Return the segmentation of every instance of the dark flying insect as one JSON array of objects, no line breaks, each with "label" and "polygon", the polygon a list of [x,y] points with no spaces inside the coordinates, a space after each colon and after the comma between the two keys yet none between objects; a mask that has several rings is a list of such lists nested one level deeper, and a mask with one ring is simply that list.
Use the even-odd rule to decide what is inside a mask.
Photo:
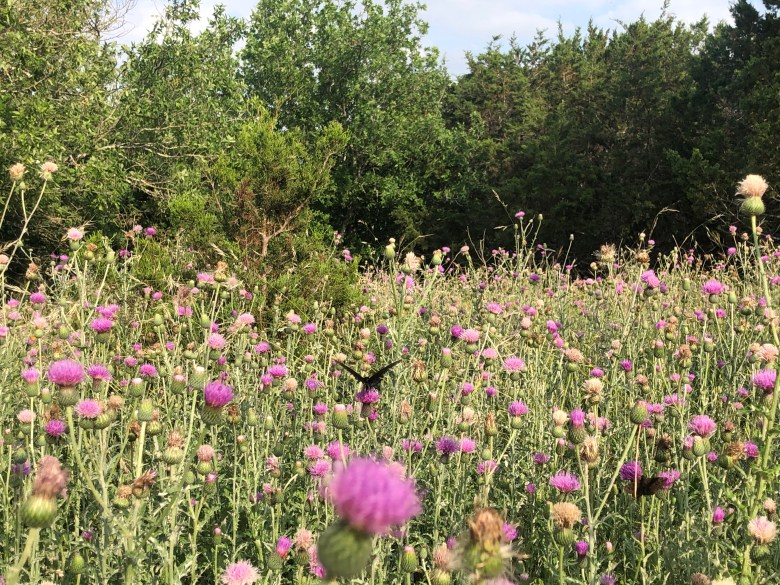
[{"label": "dark flying insect", "polygon": [[667,480],[665,477],[657,477],[641,477],[636,483],[630,482],[626,487],[626,491],[631,494],[636,498],[644,496],[651,496],[655,494],[666,486]]},{"label": "dark flying insect", "polygon": [[363,384],[363,389],[372,388],[376,390],[379,390],[379,385],[382,379],[387,372],[401,361],[400,359],[386,365],[369,376],[364,376],[359,373],[344,363],[338,365],[343,367],[356,379]]}]

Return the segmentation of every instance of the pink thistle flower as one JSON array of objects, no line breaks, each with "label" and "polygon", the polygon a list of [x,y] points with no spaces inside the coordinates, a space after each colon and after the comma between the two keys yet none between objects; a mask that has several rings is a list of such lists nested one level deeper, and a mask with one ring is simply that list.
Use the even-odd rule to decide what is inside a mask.
[{"label": "pink thistle flower", "polygon": [[22,371],[21,375],[24,381],[29,384],[35,384],[39,379],[40,373],[37,369],[33,368],[28,368]]},{"label": "pink thistle flower", "polygon": [[109,319],[104,317],[99,317],[90,322],[90,328],[97,333],[106,333],[110,331],[113,326],[113,322]]},{"label": "pink thistle flower", "polygon": [[670,490],[673,485],[676,481],[678,481],[681,475],[679,471],[675,469],[670,469],[672,470],[665,471],[658,474],[658,476],[664,478],[666,482],[662,489]]},{"label": "pink thistle flower", "polygon": [[581,409],[576,409],[570,412],[569,418],[572,426],[577,427],[583,427],[586,417],[586,413]]},{"label": "pink thistle flower", "polygon": [[82,418],[91,419],[95,419],[102,414],[103,410],[102,406],[98,401],[90,399],[80,400],[75,409],[76,413]]},{"label": "pink thistle flower", "polygon": [[227,566],[220,579],[224,585],[253,585],[260,577],[256,569],[248,561],[238,561]]},{"label": "pink thistle flower", "polygon": [[524,361],[520,358],[516,356],[510,356],[505,358],[503,362],[503,367],[508,373],[522,372],[526,370],[526,365]]},{"label": "pink thistle flower", "polygon": [[762,369],[755,373],[752,378],[752,384],[766,393],[771,393],[774,389],[777,374],[775,370],[771,369]]},{"label": "pink thistle flower", "polygon": [[220,350],[224,348],[226,344],[226,340],[221,334],[217,333],[211,333],[208,338],[207,341],[208,346],[213,350]]},{"label": "pink thistle flower", "polygon": [[716,423],[707,415],[696,415],[690,420],[688,427],[692,432],[704,438],[710,437],[716,431],[717,427]]},{"label": "pink thistle flower", "polygon": [[157,377],[158,373],[157,369],[154,365],[147,363],[143,363],[139,368],[139,373],[141,377],[148,378],[152,378]]},{"label": "pink thistle flower", "polygon": [[58,386],[63,386],[70,387],[75,386],[82,382],[84,377],[84,371],[81,363],[74,360],[65,359],[56,361],[50,364],[48,371],[48,377],[51,382]]},{"label": "pink thistle flower", "polygon": [[33,304],[40,305],[45,304],[47,299],[45,294],[41,292],[33,292],[30,296],[30,302]]},{"label": "pink thistle flower", "polygon": [[472,329],[466,329],[461,333],[460,338],[467,343],[471,344],[475,344],[479,341],[480,337],[480,332],[476,330]]},{"label": "pink thistle flower", "polygon": [[112,375],[106,367],[100,364],[94,364],[87,367],[86,373],[94,380],[107,381],[112,379]]},{"label": "pink thistle flower", "polygon": [[316,333],[317,329],[317,325],[313,323],[308,323],[303,326],[303,332],[308,335],[310,335]]},{"label": "pink thistle flower", "polygon": [[549,481],[550,485],[561,493],[570,493],[580,489],[581,485],[577,476],[566,471],[558,471]]},{"label": "pink thistle flower", "polygon": [[49,437],[54,438],[58,438],[64,434],[67,430],[67,426],[63,421],[56,419],[52,419],[45,424],[44,431]]},{"label": "pink thistle flower", "polygon": [[28,409],[23,409],[17,414],[17,418],[20,423],[25,424],[31,424],[35,420],[36,416],[32,410]]},{"label": "pink thistle flower", "polygon": [[350,454],[350,449],[346,443],[341,443],[338,441],[334,441],[327,445],[326,450],[328,456],[334,461],[341,460],[342,456],[342,452],[345,459],[348,459]]},{"label": "pink thistle flower", "polygon": [[205,386],[204,391],[204,398],[206,405],[212,408],[220,408],[226,405],[233,400],[233,390],[231,386],[222,383],[218,381],[212,381]]},{"label": "pink thistle flower", "polygon": [[722,283],[715,279],[709,279],[702,287],[702,293],[708,295],[720,295],[727,289]]},{"label": "pink thistle flower", "polygon": [[283,536],[278,539],[275,549],[275,552],[281,557],[285,559],[289,551],[292,547],[293,543],[291,539],[287,536]]},{"label": "pink thistle flower", "polygon": [[54,499],[58,496],[65,498],[67,495],[67,484],[69,476],[67,472],[61,466],[60,462],[54,457],[46,455],[39,459],[38,468],[32,489],[33,495],[40,496],[50,499]]},{"label": "pink thistle flower", "polygon": [[304,448],[303,453],[307,459],[314,460],[323,458],[325,453],[322,448],[317,445],[312,444]]},{"label": "pink thistle flower", "polygon": [[527,406],[524,402],[520,401],[515,401],[509,404],[508,410],[509,414],[514,417],[518,417],[527,414],[529,410]]},{"label": "pink thistle flower", "polygon": [[461,453],[466,454],[470,454],[475,452],[476,448],[476,444],[474,440],[468,437],[461,438],[459,447]]},{"label": "pink thistle flower", "polygon": [[712,519],[712,524],[720,524],[724,522],[726,516],[726,512],[719,506],[713,510]]},{"label": "pink thistle flower", "polygon": [[288,372],[287,368],[283,365],[279,364],[275,364],[268,368],[268,373],[274,378],[281,378],[287,376]]},{"label": "pink thistle flower", "polygon": [[758,545],[762,545],[771,543],[776,538],[777,530],[776,524],[763,515],[755,518],[748,523],[748,531]]},{"label": "pink thistle flower", "polygon": [[332,467],[331,462],[326,459],[318,459],[309,466],[309,472],[312,477],[321,478],[327,476],[331,471]]},{"label": "pink thistle flower", "polygon": [[328,492],[337,514],[353,528],[369,534],[386,534],[391,527],[402,525],[422,511],[414,480],[403,478],[397,467],[366,458],[353,459],[346,467],[335,474],[329,486]]}]

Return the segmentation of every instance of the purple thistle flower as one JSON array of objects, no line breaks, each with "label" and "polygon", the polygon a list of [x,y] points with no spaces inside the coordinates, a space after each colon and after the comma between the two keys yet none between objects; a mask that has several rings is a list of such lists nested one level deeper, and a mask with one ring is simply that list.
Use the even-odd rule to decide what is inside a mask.
[{"label": "purple thistle flower", "polygon": [[703,284],[702,289],[702,293],[708,295],[720,295],[725,291],[726,287],[722,283],[715,279],[710,279]]},{"label": "purple thistle flower", "polygon": [[283,536],[278,539],[275,549],[275,551],[280,557],[285,558],[292,547],[293,543],[291,539],[286,536]]},{"label": "purple thistle flower", "polygon": [[347,466],[336,473],[328,488],[329,495],[337,514],[353,528],[369,534],[385,534],[391,527],[402,525],[421,512],[421,505],[416,490],[414,480],[402,477],[403,468],[364,458],[351,460]]},{"label": "purple thistle flower", "polygon": [[508,410],[510,415],[514,417],[518,417],[527,414],[529,410],[526,404],[521,401],[515,401],[509,404]]},{"label": "purple thistle flower", "polygon": [[46,301],[46,297],[44,293],[37,291],[30,294],[30,302],[33,304],[44,304]]},{"label": "purple thistle flower", "polygon": [[616,576],[611,573],[606,573],[601,576],[599,580],[599,585],[615,585],[616,581]]},{"label": "purple thistle flower", "polygon": [[766,393],[771,393],[774,389],[777,374],[775,370],[769,369],[762,369],[755,373],[752,378],[752,384]]},{"label": "purple thistle flower", "polygon": [[480,475],[485,475],[489,474],[494,473],[498,465],[494,460],[486,460],[478,463],[477,468],[477,473]]},{"label": "purple thistle flower", "polygon": [[422,450],[422,442],[411,439],[404,439],[402,442],[402,448],[405,452],[410,453],[420,453]]},{"label": "purple thistle flower", "polygon": [[445,435],[436,442],[436,448],[439,454],[446,456],[456,453],[460,450],[460,446],[457,440],[450,436]]},{"label": "purple thistle flower", "polygon": [[314,460],[323,458],[325,453],[323,449],[317,445],[313,444],[304,448],[303,453],[307,459]]},{"label": "purple thistle flower", "polygon": [[274,378],[281,378],[287,376],[288,372],[287,368],[283,365],[279,364],[275,364],[268,368],[268,373]]},{"label": "purple thistle flower", "polygon": [[348,459],[350,454],[350,449],[346,443],[340,443],[336,440],[328,444],[326,448],[327,455],[334,461],[341,460],[342,456],[342,451],[344,459]]},{"label": "purple thistle flower", "polygon": [[36,368],[32,367],[26,369],[22,371],[21,375],[24,381],[29,384],[33,384],[37,382],[40,376],[40,372]]},{"label": "purple thistle flower", "polygon": [[625,481],[638,481],[643,475],[643,471],[639,462],[634,460],[627,462],[621,466],[619,473],[620,478]]},{"label": "purple thistle flower", "polygon": [[315,415],[320,416],[325,415],[328,411],[329,410],[327,405],[323,403],[317,403],[313,405],[312,410]]},{"label": "purple thistle flower", "polygon": [[577,476],[566,471],[558,471],[549,481],[550,485],[561,493],[570,493],[580,489],[581,485]]},{"label": "purple thistle flower", "polygon": [[309,467],[309,472],[311,476],[319,478],[324,477],[331,471],[331,462],[325,459],[319,459],[313,463]]},{"label": "purple thistle flower", "polygon": [[511,524],[505,521],[502,526],[502,530],[504,537],[507,542],[512,542],[517,536],[518,532],[516,528]]},{"label": "purple thistle flower", "polygon": [[94,380],[108,381],[112,379],[112,375],[106,367],[100,364],[94,364],[87,367],[86,373]]},{"label": "purple thistle flower", "polygon": [[58,438],[66,432],[67,428],[66,424],[62,421],[58,419],[50,419],[46,424],[44,428],[45,433],[52,438]]},{"label": "purple thistle flower", "polygon": [[533,457],[533,462],[538,465],[544,465],[550,461],[550,455],[545,453],[540,452],[536,452]]},{"label": "purple thistle flower", "polygon": [[218,381],[212,381],[205,386],[204,391],[204,398],[206,405],[212,408],[221,408],[233,400],[233,391],[231,386],[222,383]]},{"label": "purple thistle flower", "polygon": [[704,438],[710,437],[717,429],[716,423],[707,415],[696,415],[690,420],[688,427],[692,432]]},{"label": "purple thistle flower", "polygon": [[633,364],[631,360],[624,360],[620,362],[620,366],[623,370],[623,371],[627,373],[630,372],[633,368]]},{"label": "purple thistle flower", "polygon": [[48,377],[50,381],[56,385],[69,387],[78,385],[83,381],[84,373],[81,363],[74,360],[65,359],[56,361],[50,364],[48,371]]},{"label": "purple thistle flower", "polygon": [[577,427],[582,427],[586,418],[586,414],[583,410],[578,408],[572,411],[569,416],[572,426]]},{"label": "purple thistle flower", "polygon": [[156,368],[153,364],[145,363],[139,367],[139,376],[147,378],[152,378],[157,377],[158,373]]},{"label": "purple thistle flower", "polygon": [[359,391],[356,395],[356,400],[363,404],[373,404],[379,401],[380,397],[380,393],[375,389],[371,388],[367,388],[364,390]]},{"label": "purple thistle flower", "polygon": [[674,469],[670,469],[672,470],[665,471],[658,474],[658,476],[664,478],[666,482],[662,489],[670,490],[673,485],[676,481],[678,481],[681,475],[679,471]]},{"label": "purple thistle flower", "polygon": [[745,442],[744,452],[745,456],[750,459],[754,459],[758,458],[759,454],[759,448],[755,443],[751,442]]},{"label": "purple thistle flower", "polygon": [[91,329],[97,333],[106,333],[110,331],[113,326],[113,322],[109,319],[104,317],[99,317],[95,319],[90,323]]},{"label": "purple thistle flower", "polygon": [[574,548],[576,553],[578,557],[583,557],[588,554],[589,549],[589,545],[587,541],[579,540],[574,543]]},{"label": "purple thistle flower", "polygon": [[712,524],[721,524],[725,520],[726,514],[724,510],[719,506],[713,510],[712,519]]}]

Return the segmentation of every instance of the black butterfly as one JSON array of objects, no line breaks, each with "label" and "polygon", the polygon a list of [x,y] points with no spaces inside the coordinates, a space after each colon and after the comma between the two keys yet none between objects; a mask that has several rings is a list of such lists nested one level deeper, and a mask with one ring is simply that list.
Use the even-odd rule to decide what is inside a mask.
[{"label": "black butterfly", "polygon": [[636,498],[644,496],[651,496],[655,494],[666,487],[667,479],[668,478],[656,476],[657,477],[642,477],[636,482],[630,482],[626,487],[626,491],[631,494]]},{"label": "black butterfly", "polygon": [[401,361],[400,359],[386,365],[369,376],[364,376],[345,364],[339,364],[343,367],[354,377],[363,384],[363,389],[372,388],[376,390],[379,390],[379,385],[382,379],[387,372]]}]

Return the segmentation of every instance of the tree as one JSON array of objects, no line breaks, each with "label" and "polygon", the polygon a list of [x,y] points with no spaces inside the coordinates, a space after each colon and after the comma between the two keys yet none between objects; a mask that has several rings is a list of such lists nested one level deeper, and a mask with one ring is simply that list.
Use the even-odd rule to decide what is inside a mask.
[{"label": "tree", "polygon": [[435,50],[423,48],[420,40],[427,27],[418,17],[419,5],[397,0],[360,2],[329,0],[260,0],[251,18],[246,45],[242,53],[242,70],[250,92],[268,107],[282,128],[298,128],[307,133],[316,132],[335,120],[349,133],[349,143],[333,170],[334,189],[330,198],[319,200],[319,208],[329,214],[333,226],[352,236],[352,241],[370,241],[391,236],[403,236],[412,239],[420,235],[430,209],[441,199],[449,196],[447,185],[452,168],[448,166],[448,150],[456,145],[443,123],[440,105],[449,81]]}]

